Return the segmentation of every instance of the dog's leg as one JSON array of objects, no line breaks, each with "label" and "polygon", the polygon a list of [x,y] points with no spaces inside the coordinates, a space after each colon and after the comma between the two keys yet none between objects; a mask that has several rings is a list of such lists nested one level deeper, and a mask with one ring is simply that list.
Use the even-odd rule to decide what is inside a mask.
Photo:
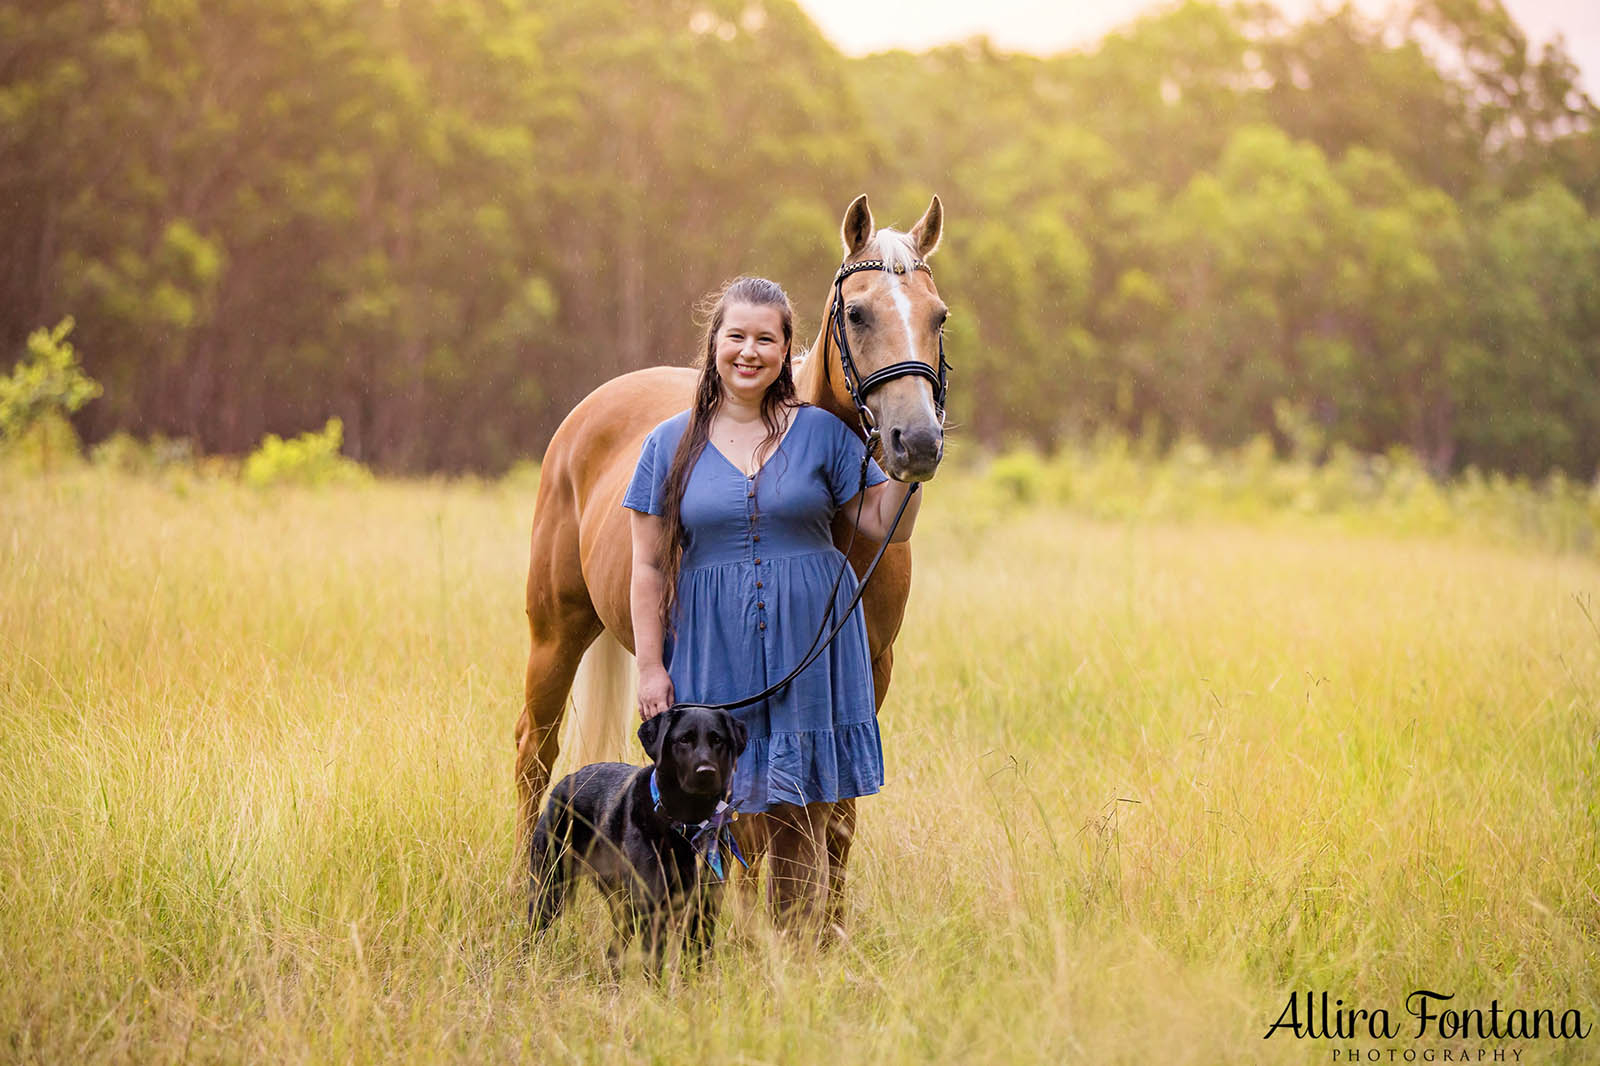
[{"label": "dog's leg", "polygon": [[536,933],[546,928],[562,910],[572,879],[572,864],[567,828],[569,821],[565,805],[557,798],[540,818],[535,829],[530,847],[530,888],[529,919],[532,928]]},{"label": "dog's leg", "polygon": [[612,938],[606,949],[607,963],[614,977],[620,977],[622,960],[637,927],[637,913],[627,891],[619,889],[607,893],[606,899],[612,922]]},{"label": "dog's leg", "polygon": [[703,883],[693,892],[686,917],[684,935],[684,959],[689,966],[697,966],[710,950],[715,933],[722,892],[722,886]]},{"label": "dog's leg", "polygon": [[668,930],[673,924],[671,907],[665,904],[651,908],[642,914],[640,919],[641,945],[646,975],[653,980],[659,981],[662,973]]}]

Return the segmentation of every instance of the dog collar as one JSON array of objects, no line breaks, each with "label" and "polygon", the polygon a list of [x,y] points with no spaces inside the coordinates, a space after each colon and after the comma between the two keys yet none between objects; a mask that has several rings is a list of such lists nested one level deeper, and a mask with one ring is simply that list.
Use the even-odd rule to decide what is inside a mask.
[{"label": "dog collar", "polygon": [[697,855],[703,859],[717,881],[726,880],[722,855],[723,847],[747,870],[750,865],[738,847],[731,830],[731,824],[737,817],[737,811],[724,799],[719,801],[711,817],[697,823],[688,823],[671,818],[663,811],[656,769],[652,769],[649,781],[650,793],[655,812],[666,820],[671,828],[688,841]]}]

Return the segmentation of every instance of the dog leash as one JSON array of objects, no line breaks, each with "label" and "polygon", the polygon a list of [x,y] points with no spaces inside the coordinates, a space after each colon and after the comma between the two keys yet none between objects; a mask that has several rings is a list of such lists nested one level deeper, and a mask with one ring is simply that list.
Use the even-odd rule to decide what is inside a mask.
[{"label": "dog leash", "polygon": [[747,870],[750,865],[739,848],[731,830],[731,824],[737,817],[737,813],[727,801],[727,796],[718,801],[716,809],[710,817],[698,823],[689,823],[673,819],[663,811],[656,769],[652,769],[649,781],[650,793],[655,812],[666,820],[671,828],[689,842],[695,852],[706,864],[718,882],[726,880],[722,855],[723,847]]}]

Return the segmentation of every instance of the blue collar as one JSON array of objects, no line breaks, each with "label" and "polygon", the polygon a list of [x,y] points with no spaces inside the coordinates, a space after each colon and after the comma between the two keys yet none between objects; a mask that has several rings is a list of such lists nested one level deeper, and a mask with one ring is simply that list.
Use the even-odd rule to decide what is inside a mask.
[{"label": "blue collar", "polygon": [[720,882],[726,879],[722,854],[723,847],[748,870],[749,864],[738,847],[731,830],[731,824],[737,817],[737,813],[725,799],[719,801],[712,815],[699,823],[687,823],[668,817],[662,810],[661,798],[656,771],[653,767],[649,780],[650,794],[655,812],[665,818],[673,830],[686,839],[699,857],[705,861],[716,881]]}]

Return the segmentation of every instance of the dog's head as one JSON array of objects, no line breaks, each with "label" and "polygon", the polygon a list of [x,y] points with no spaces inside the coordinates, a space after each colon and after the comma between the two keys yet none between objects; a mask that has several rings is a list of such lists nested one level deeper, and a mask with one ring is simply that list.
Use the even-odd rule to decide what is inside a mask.
[{"label": "dog's head", "polygon": [[746,749],[748,736],[745,725],[727,711],[690,707],[675,707],[642,722],[638,734],[642,745],[657,766],[658,780],[690,796],[721,799],[730,787],[736,759]]}]

